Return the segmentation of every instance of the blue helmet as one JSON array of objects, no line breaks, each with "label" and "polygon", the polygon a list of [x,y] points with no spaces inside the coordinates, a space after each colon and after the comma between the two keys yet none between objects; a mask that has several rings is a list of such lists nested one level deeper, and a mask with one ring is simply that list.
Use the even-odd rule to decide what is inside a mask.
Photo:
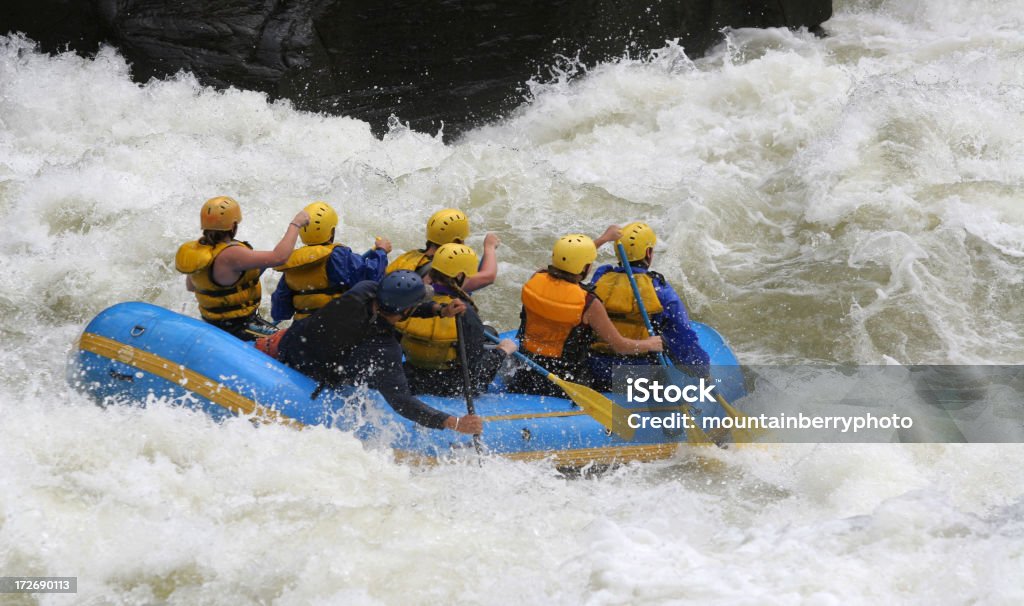
[{"label": "blue helmet", "polygon": [[386,275],[381,281],[377,296],[377,300],[380,307],[385,313],[397,314],[424,301],[426,297],[426,288],[421,278],[416,272],[408,270],[398,270]]}]

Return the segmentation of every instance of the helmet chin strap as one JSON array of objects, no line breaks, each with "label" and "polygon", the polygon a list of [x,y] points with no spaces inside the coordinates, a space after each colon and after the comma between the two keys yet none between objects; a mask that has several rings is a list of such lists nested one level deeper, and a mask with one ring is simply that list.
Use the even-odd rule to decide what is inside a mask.
[{"label": "helmet chin strap", "polygon": [[373,312],[371,317],[371,321],[374,321],[377,317],[381,317],[390,323],[392,318],[397,318],[396,321],[400,321],[404,310],[395,312],[392,312],[382,307],[378,301],[374,299],[372,308]]}]

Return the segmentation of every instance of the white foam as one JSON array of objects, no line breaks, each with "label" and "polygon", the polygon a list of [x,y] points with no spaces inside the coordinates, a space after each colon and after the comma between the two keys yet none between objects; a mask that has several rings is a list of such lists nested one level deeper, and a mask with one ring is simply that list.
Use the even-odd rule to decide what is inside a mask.
[{"label": "white foam", "polygon": [[598,233],[608,224],[646,218],[661,236],[655,264],[686,296],[694,316],[719,328],[746,363],[828,361],[868,363],[1021,363],[1024,344],[1020,192],[1024,93],[1022,2],[917,1],[839,4],[822,40],[804,32],[740,30],[707,58],[693,61],[671,43],[649,60],[629,59],[597,67],[583,78],[533,86],[534,99],[505,121],[470,133],[454,145],[398,125],[381,141],[360,120],[304,114],[251,92],[204,90],[189,76],[141,85],[130,82],[125,61],[108,49],[92,59],[41,56],[19,37],[0,42],[0,375],[0,568],[13,574],[79,575],[79,601],[251,603],[627,603],[709,601],[756,603],[1013,603],[1020,600],[1021,450],[1017,445],[796,445],[715,453],[718,469],[708,472],[688,453],[668,463],[631,466],[597,480],[565,481],[543,466],[494,461],[411,469],[339,432],[223,424],[157,403],[145,410],[95,408],[63,385],[63,358],[88,318],[112,303],[139,298],[194,315],[195,307],[171,261],[176,246],[197,234],[195,210],[210,195],[234,195],[244,207],[241,235],[263,249],[274,245],[296,210],[321,198],[340,210],[342,240],[361,250],[382,234],[403,250],[421,245],[424,217],[437,208],[456,205],[470,212],[476,246],[488,228],[503,239],[500,283],[479,294],[479,305],[505,330],[517,323],[519,287],[564,230]]}]

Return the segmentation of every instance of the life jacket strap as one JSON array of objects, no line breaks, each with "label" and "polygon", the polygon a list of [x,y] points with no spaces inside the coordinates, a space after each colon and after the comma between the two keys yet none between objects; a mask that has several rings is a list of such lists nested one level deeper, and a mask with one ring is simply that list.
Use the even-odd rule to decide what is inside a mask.
[{"label": "life jacket strap", "polygon": [[245,290],[254,286],[259,283],[260,277],[257,275],[256,277],[246,282],[228,287],[211,290],[198,289],[198,287],[195,292],[208,296],[214,297],[230,295],[242,290]]}]

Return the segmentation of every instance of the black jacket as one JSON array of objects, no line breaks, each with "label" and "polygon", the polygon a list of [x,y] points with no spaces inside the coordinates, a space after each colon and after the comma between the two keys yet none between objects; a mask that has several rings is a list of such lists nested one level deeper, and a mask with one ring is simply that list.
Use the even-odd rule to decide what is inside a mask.
[{"label": "black jacket", "polygon": [[[377,296],[378,282],[364,281],[356,284],[342,296],[333,300],[310,316],[293,324],[281,340],[279,354],[281,361],[327,386],[364,384],[379,391],[397,413],[419,424],[433,428],[442,428],[444,422],[450,415],[430,407],[412,395],[402,368],[402,351],[392,326],[373,312],[372,303]],[[432,303],[426,302],[412,314],[422,317],[433,316]]]}]

